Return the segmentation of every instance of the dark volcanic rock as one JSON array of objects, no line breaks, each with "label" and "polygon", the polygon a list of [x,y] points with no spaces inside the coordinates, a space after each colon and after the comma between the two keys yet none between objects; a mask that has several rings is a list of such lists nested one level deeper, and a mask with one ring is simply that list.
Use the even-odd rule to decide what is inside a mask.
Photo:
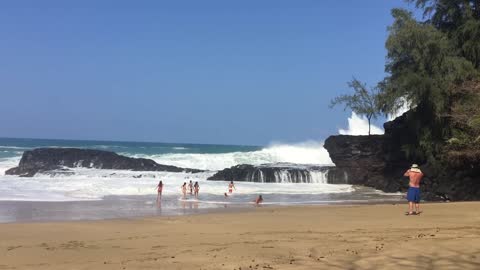
[{"label": "dark volcanic rock", "polygon": [[256,166],[252,165],[242,164],[225,169],[208,178],[208,180],[239,181],[277,183],[283,182],[292,183],[304,183],[321,182],[326,179],[330,183],[345,183],[346,181],[344,173],[339,171],[337,168],[328,166],[316,166],[287,164],[267,164]]},{"label": "dark volcanic rock", "polygon": [[428,200],[480,200],[480,168],[473,166],[465,168],[446,168],[436,169],[424,160],[414,160],[408,159],[406,153],[402,150],[402,145],[409,144],[414,144],[417,139],[414,132],[407,125],[406,118],[416,116],[410,111],[390,122],[384,123],[385,135],[359,136],[346,136],[342,135],[329,137],[325,142],[324,146],[328,151],[333,162],[338,168],[346,173],[349,184],[363,185],[371,187],[387,192],[405,192],[408,187],[408,179],[403,177],[403,173],[409,168],[412,163],[418,163],[425,175],[421,186],[422,197]]},{"label": "dark volcanic rock", "polygon": [[180,172],[189,172],[193,173],[202,172],[202,170],[191,169],[159,164],[152,160],[141,158],[132,158],[120,155],[113,152],[88,149],[64,148],[40,148],[29,151],[25,151],[20,162],[18,167],[12,168],[6,171],[5,174],[12,175],[18,175],[27,177],[31,177],[38,172],[44,172],[54,170],[58,170],[66,167],[71,168],[80,167],[102,169],[113,169],[139,171],[157,171]]},{"label": "dark volcanic rock", "polygon": [[329,151],[332,161],[336,164],[337,168],[342,170],[347,173],[348,184],[363,185],[376,188],[388,192],[394,192],[403,190],[408,187],[402,176],[403,172],[408,168],[410,162],[403,162],[401,165],[395,166],[387,162],[387,156],[385,153],[386,137],[381,135],[363,136],[354,136],[341,135],[329,137],[325,142],[324,147]]}]

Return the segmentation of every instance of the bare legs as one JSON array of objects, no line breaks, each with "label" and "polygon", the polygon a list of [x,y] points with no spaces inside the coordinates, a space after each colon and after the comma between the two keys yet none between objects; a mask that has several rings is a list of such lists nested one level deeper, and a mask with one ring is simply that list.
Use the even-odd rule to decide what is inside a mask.
[{"label": "bare legs", "polygon": [[[410,215],[414,213],[419,214],[420,212],[420,205],[419,203],[409,202],[409,210],[408,214],[410,214]],[[415,210],[414,212],[414,208],[415,206]]]}]

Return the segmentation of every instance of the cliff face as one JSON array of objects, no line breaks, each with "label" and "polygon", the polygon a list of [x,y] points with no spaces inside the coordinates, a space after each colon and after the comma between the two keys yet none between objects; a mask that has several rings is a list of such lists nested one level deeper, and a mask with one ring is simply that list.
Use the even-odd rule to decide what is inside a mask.
[{"label": "cliff face", "polygon": [[25,151],[20,162],[18,167],[12,168],[4,172],[8,175],[18,175],[26,177],[32,177],[38,172],[45,172],[53,170],[61,169],[65,167],[72,168],[78,167],[102,169],[115,169],[122,170],[145,171],[193,172],[201,172],[201,170],[180,168],[179,167],[157,164],[154,160],[139,158],[132,158],[116,154],[112,152],[88,149],[64,148],[40,148],[29,151]]},{"label": "cliff face", "polygon": [[384,124],[385,135],[359,136],[346,136],[342,135],[329,137],[325,142],[324,146],[328,151],[332,160],[339,170],[347,172],[349,184],[369,186],[387,192],[405,192],[408,187],[408,179],[403,177],[403,173],[414,163],[419,163],[422,170],[425,175],[421,187],[423,198],[427,200],[480,200],[480,168],[474,166],[452,167],[434,168],[427,162],[419,160],[409,160],[402,149],[402,145],[416,141],[415,133],[407,125],[405,120],[409,117],[414,117],[410,111],[393,121]]},{"label": "cliff face", "polygon": [[384,157],[384,136],[379,135],[369,136],[353,136],[340,135],[329,137],[325,142],[324,147],[329,151],[331,159],[337,167],[347,172],[349,184],[372,186],[378,189],[395,191],[398,187],[389,188],[385,181],[381,181],[379,176],[383,174],[386,163]]}]

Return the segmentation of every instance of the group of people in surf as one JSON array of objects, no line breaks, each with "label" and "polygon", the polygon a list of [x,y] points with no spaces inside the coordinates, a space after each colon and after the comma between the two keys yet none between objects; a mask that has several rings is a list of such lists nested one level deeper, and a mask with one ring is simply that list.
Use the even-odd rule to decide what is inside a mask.
[{"label": "group of people in surf", "polygon": [[[194,185],[191,179],[188,185],[189,194],[195,196],[195,198],[198,198],[198,195],[200,187],[197,181]],[[182,199],[186,199],[187,193],[187,184],[185,181],[181,187],[181,190],[183,195]]]},{"label": "group of people in surf", "polygon": [[[197,180],[194,184],[191,179],[188,185],[185,181],[181,187],[180,186],[182,194],[182,199],[186,199],[187,197],[187,188],[188,190],[190,195],[194,195],[197,200],[200,188],[198,181]],[[159,181],[158,185],[156,186],[157,192],[157,204],[161,199],[162,193],[164,185],[162,181]],[[234,190],[236,190],[235,184],[231,180],[228,186],[228,193],[226,192],[224,193],[224,197],[227,198],[231,195],[232,195]],[[254,202],[258,205],[259,204],[263,202],[263,198],[262,195],[259,195]]]},{"label": "group of people in surf", "polygon": [[[418,215],[421,213],[420,208],[420,183],[424,175],[417,164],[413,164],[410,169],[407,170],[404,175],[405,177],[409,177],[409,188],[407,194],[407,199],[409,203],[409,210],[405,215]],[[190,179],[188,186],[189,193],[197,198],[199,193],[200,187],[198,182],[193,183]],[[228,188],[228,194],[226,191],[224,194],[225,198],[227,198],[234,193],[233,192],[236,188],[234,182],[230,181]],[[158,193],[157,198],[157,204],[161,199],[162,193],[164,185],[160,180],[156,188]],[[184,182],[181,189],[183,195],[183,199],[186,199],[187,193],[187,184],[188,183]],[[262,195],[259,195],[254,202],[257,205],[263,202],[263,198]]]}]

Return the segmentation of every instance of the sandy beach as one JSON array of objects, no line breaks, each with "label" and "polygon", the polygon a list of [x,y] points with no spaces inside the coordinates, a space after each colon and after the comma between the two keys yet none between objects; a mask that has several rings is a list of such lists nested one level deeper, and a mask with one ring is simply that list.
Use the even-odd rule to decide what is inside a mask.
[{"label": "sandy beach", "polygon": [[215,213],[191,216],[146,218],[142,219],[40,223],[13,223],[0,225],[0,269],[480,269],[480,202],[468,203],[445,203],[424,205],[422,214],[418,216],[404,216],[405,205],[320,206],[275,208],[261,207],[235,213]]}]

